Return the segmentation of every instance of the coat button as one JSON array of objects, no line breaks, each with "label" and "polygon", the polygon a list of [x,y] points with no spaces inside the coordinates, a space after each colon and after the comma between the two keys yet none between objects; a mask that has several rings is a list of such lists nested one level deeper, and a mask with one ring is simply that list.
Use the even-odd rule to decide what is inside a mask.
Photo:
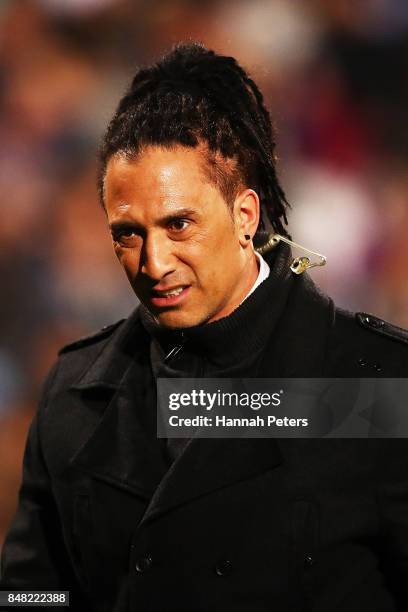
[{"label": "coat button", "polygon": [[224,576],[229,575],[232,569],[232,565],[231,561],[227,560],[221,560],[216,564],[215,568],[216,574],[219,576]]},{"label": "coat button", "polygon": [[385,324],[385,322],[383,320],[374,318],[366,315],[365,320],[367,323],[369,325],[374,328],[380,328],[384,326]]},{"label": "coat button", "polygon": [[153,561],[151,557],[149,556],[148,556],[138,559],[135,565],[136,571],[139,573],[143,573],[147,571],[152,567]]},{"label": "coat button", "polygon": [[315,558],[310,554],[308,554],[305,556],[304,563],[306,567],[310,567],[315,564]]}]

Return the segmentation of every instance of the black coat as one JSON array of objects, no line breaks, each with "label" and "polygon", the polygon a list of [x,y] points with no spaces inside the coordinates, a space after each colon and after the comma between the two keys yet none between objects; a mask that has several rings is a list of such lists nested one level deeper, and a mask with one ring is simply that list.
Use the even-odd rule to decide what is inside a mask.
[{"label": "black coat", "polygon": [[[24,474],[19,507],[4,546],[2,561],[2,587],[16,589],[66,589],[71,591],[71,609],[104,612],[205,612],[245,611],[387,612],[408,610],[408,444],[407,440],[317,439],[193,439],[167,473],[160,445],[145,433],[148,429],[137,414],[141,402],[154,402],[148,353],[149,339],[135,312],[129,319],[65,348],[47,381],[41,405],[31,427],[24,462]],[[375,318],[341,312],[304,276],[297,277],[263,360],[258,376],[342,376],[346,377],[405,376],[407,371],[407,334]]]}]

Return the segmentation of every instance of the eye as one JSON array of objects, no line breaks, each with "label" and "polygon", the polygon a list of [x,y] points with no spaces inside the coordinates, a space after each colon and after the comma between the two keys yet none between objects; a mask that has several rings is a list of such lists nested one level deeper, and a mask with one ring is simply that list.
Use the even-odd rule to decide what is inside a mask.
[{"label": "eye", "polygon": [[187,229],[190,224],[188,220],[180,218],[176,218],[172,220],[171,220],[168,225],[169,230],[174,232],[179,233]]},{"label": "eye", "polygon": [[129,228],[130,229],[123,229],[112,232],[112,237],[113,241],[123,247],[127,247],[131,248],[136,246],[138,244],[140,236],[133,230]]}]

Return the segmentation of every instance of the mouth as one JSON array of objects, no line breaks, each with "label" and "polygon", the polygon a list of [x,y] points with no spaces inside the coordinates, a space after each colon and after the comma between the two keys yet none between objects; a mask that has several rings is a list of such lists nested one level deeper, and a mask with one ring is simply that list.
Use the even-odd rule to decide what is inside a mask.
[{"label": "mouth", "polygon": [[156,307],[160,308],[178,305],[184,300],[189,291],[191,286],[187,285],[181,285],[179,286],[164,290],[160,290],[154,289],[151,292],[150,303]]}]

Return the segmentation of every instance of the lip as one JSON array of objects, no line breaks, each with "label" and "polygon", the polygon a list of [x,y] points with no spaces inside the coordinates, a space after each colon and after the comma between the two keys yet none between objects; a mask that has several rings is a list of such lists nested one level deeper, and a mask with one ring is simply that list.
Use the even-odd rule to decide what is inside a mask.
[{"label": "lip", "polygon": [[[163,297],[153,294],[151,295],[150,300],[151,304],[159,308],[174,306],[180,304],[186,297],[191,287],[192,286],[186,286],[178,295],[165,297],[164,295]],[[165,291],[172,291],[170,288]]]}]

